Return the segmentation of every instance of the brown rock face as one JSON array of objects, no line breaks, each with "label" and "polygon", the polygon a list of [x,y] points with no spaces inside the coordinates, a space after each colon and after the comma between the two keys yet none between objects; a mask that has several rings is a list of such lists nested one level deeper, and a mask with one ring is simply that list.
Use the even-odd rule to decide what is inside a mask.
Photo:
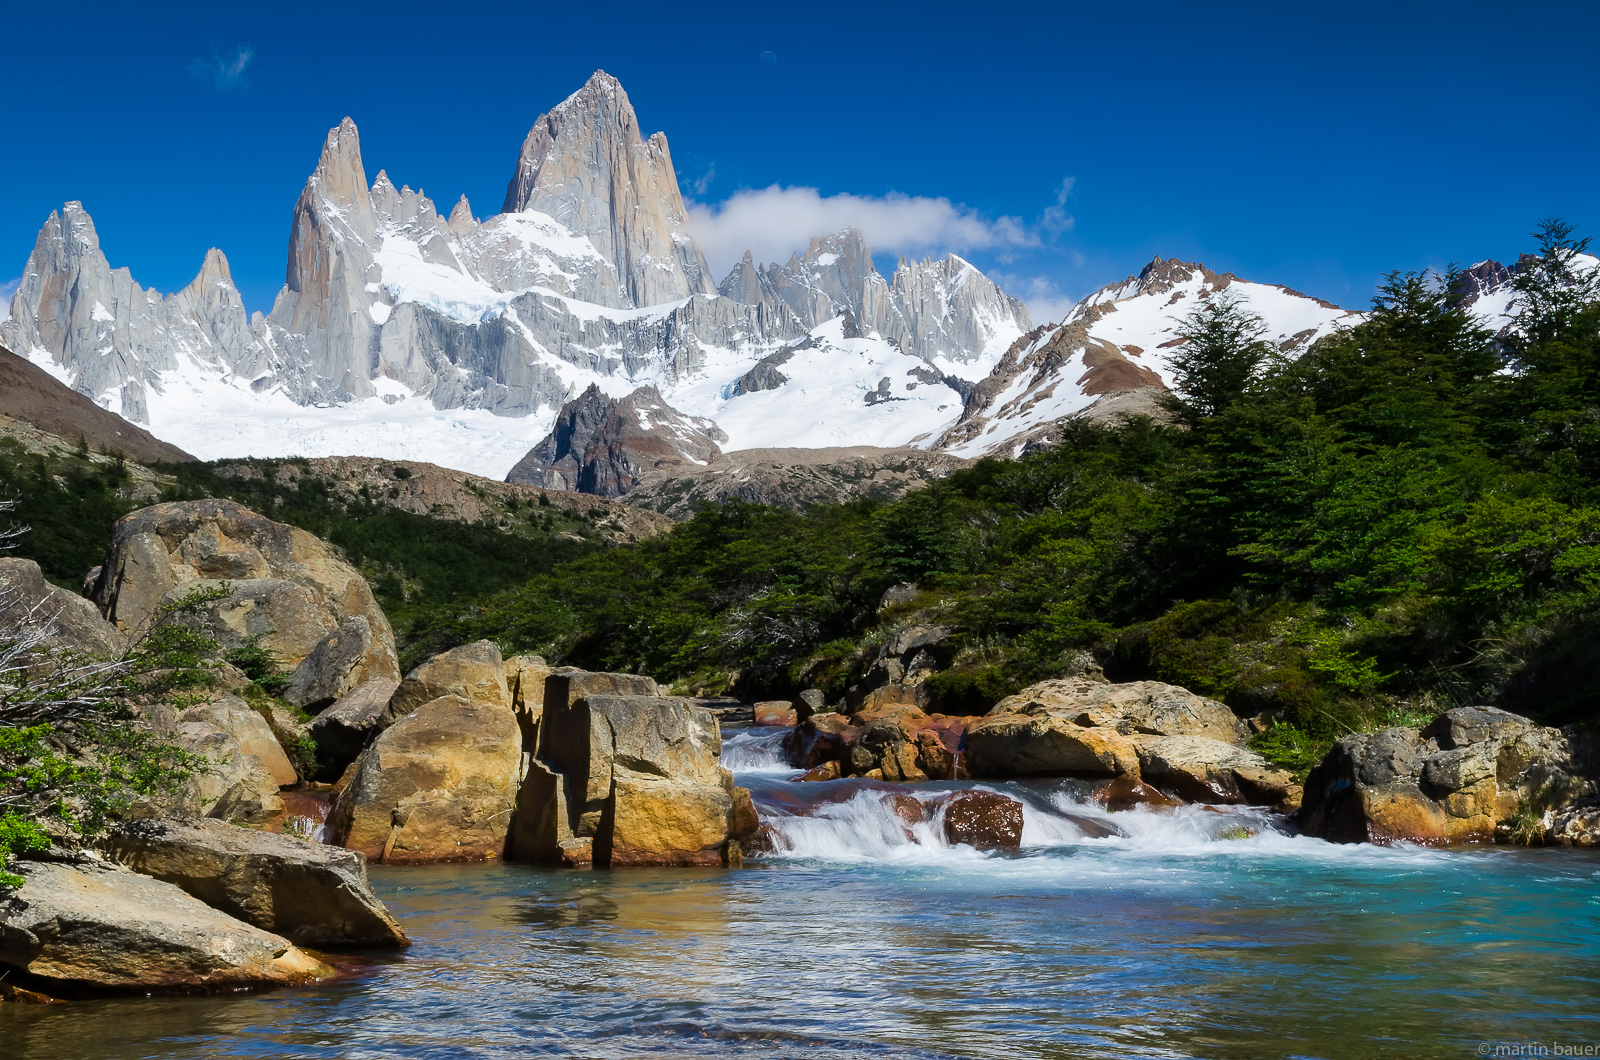
[{"label": "brown rock face", "polygon": [[1114,729],[1085,725],[1041,711],[1030,714],[990,714],[973,722],[966,730],[967,766],[974,777],[1003,778],[1033,776],[1071,776],[1100,777],[1126,775],[1139,776],[1139,757],[1132,743]]},{"label": "brown rock face", "polygon": [[[962,734],[969,719],[926,713],[919,707],[903,700],[910,698],[909,690],[899,685],[877,690],[850,718],[835,712],[813,714],[800,723],[784,742],[790,763],[799,768],[814,769],[826,763],[838,763],[838,775],[864,776],[874,772],[881,778],[895,781],[960,779],[968,775],[961,751]],[[895,689],[896,695],[878,695]],[[832,779],[819,774],[818,779]]]},{"label": "brown rock face", "polygon": [[788,701],[769,701],[753,704],[754,724],[758,726],[771,727],[788,727],[797,724],[798,718],[794,705]]},{"label": "brown rock face", "polygon": [[[269,520],[231,501],[207,500],[158,504],[132,513],[116,523],[106,560],[92,596],[106,618],[126,635],[148,627],[163,607],[195,589],[231,585],[231,595],[207,605],[201,614],[182,619],[227,646],[239,646],[256,636],[293,670],[290,687],[343,692],[373,677],[399,678],[391,627],[361,575],[336,557],[327,545],[304,531]],[[353,660],[323,642],[355,616],[365,620],[368,637],[363,655]]]},{"label": "brown rock face", "polygon": [[1094,793],[1094,798],[1105,805],[1108,812],[1123,812],[1139,806],[1148,806],[1155,809],[1171,808],[1180,805],[1179,801],[1132,777],[1124,775],[1113,779]]},{"label": "brown rock face", "polygon": [[369,888],[364,857],[355,852],[288,836],[241,828],[217,820],[154,819],[130,823],[109,836],[105,849],[114,860],[137,872],[170,883],[226,914],[304,946],[399,946],[407,943],[404,932]]},{"label": "brown rock face", "polygon": [[1197,736],[1154,736],[1136,735],[1131,739],[1138,752],[1141,774],[1144,779],[1194,802],[1275,806],[1285,801],[1295,787],[1291,774],[1272,765],[1259,755],[1225,742]]},{"label": "brown rock face", "polygon": [[0,902],[0,961],[49,985],[52,993],[210,990],[298,983],[333,976],[333,970],[281,937],[236,920],[170,884],[121,869],[40,862],[23,863],[24,886]]},{"label": "brown rock face", "polygon": [[1023,808],[1020,802],[995,792],[976,790],[961,792],[952,797],[944,806],[944,830],[947,841],[953,845],[966,844],[980,850],[1014,850],[1020,848],[1023,828]]},{"label": "brown rock face", "polygon": [[425,704],[446,696],[456,696],[472,702],[503,706],[509,703],[505,666],[500,651],[493,643],[484,640],[458,647],[428,659],[406,676],[390,699],[381,722],[386,727]]},{"label": "brown rock face", "polygon": [[1596,793],[1596,782],[1584,751],[1586,733],[1543,728],[1523,717],[1488,707],[1461,707],[1444,713],[1423,729],[1391,729],[1342,738],[1307,779],[1299,822],[1306,833],[1336,842],[1386,842],[1403,840],[1431,845],[1490,840],[1520,812],[1532,811],[1535,836],[1523,837],[1559,842],[1561,829],[1569,826],[1568,807],[1581,806]]},{"label": "brown rock face", "polygon": [[654,695],[571,694],[589,687],[635,685],[647,680],[626,675],[573,673],[554,675],[547,680],[538,754],[523,783],[510,844],[512,857],[548,863],[573,862],[587,850],[594,866],[723,864],[733,855],[727,841],[751,822],[738,819],[739,790],[718,763],[722,741],[712,713],[685,700]]},{"label": "brown rock face", "polygon": [[232,736],[243,753],[255,757],[279,788],[294,785],[299,778],[267,720],[247,703],[237,696],[227,695],[205,705],[192,708],[184,713],[182,721],[203,723]]},{"label": "brown rock face", "polygon": [[458,696],[447,696],[422,705],[383,732],[358,760],[354,780],[341,792],[328,822],[333,841],[381,862],[412,863],[493,859],[502,855],[516,800],[521,748],[518,723],[508,705],[472,702]]}]

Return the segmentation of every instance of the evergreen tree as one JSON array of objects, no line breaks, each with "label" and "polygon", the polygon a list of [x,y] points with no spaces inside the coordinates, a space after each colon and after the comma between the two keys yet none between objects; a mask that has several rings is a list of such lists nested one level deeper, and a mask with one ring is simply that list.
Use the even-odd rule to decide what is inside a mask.
[{"label": "evergreen tree", "polygon": [[1175,382],[1175,393],[1163,396],[1162,406],[1180,422],[1193,428],[1225,412],[1245,395],[1263,364],[1276,353],[1270,343],[1262,341],[1267,329],[1260,317],[1241,306],[1234,297],[1222,291],[1194,309],[1175,331],[1183,342],[1169,359]]}]

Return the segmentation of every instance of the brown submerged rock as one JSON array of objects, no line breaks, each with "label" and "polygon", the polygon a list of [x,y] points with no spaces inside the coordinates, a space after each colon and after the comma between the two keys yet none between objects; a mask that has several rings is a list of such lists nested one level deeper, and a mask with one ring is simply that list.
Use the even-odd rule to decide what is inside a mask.
[{"label": "brown submerged rock", "polygon": [[1114,779],[1094,792],[1093,799],[1104,804],[1108,812],[1123,812],[1139,806],[1146,806],[1156,809],[1168,809],[1180,806],[1181,802],[1130,776],[1124,775]]},{"label": "brown submerged rock", "polygon": [[956,793],[944,805],[944,830],[946,839],[951,845],[966,844],[980,850],[1015,850],[1020,847],[1023,827],[1023,805],[1016,800],[995,792],[974,790]]}]

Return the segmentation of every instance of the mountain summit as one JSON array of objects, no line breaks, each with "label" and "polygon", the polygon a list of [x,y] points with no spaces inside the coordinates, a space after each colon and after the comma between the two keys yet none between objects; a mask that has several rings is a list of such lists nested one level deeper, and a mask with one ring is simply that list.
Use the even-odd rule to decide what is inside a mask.
[{"label": "mountain summit", "polygon": [[611,267],[620,297],[604,304],[638,307],[679,300],[695,294],[715,294],[706,261],[687,231],[687,216],[664,132],[642,139],[637,116],[621,83],[603,71],[596,71],[582,89],[536,120],[524,141],[501,213],[538,212],[586,239]]}]

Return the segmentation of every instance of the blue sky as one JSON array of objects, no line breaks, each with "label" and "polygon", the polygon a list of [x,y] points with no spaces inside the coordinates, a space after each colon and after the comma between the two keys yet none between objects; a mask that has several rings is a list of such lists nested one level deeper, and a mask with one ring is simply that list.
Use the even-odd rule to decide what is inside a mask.
[{"label": "blue sky", "polygon": [[884,254],[959,251],[1027,299],[1041,318],[1160,253],[1361,307],[1383,271],[1516,256],[1537,217],[1560,214],[1600,237],[1600,78],[1594,74],[1600,6],[1592,3],[1022,4],[460,4],[14,5],[7,15],[6,163],[0,167],[0,284],[18,277],[44,217],[69,198],[86,203],[112,265],[165,292],[189,282],[210,245],[224,249],[249,308],[266,310],[282,281],[290,212],[328,129],[348,113],[359,124],[367,170],[425,190],[446,210],[464,192],[481,218],[498,210],[522,138],[534,119],[602,67],[623,81],[646,129],[666,131],[685,193],[697,203],[717,260],[743,239],[780,251],[806,224],[860,218]]}]

